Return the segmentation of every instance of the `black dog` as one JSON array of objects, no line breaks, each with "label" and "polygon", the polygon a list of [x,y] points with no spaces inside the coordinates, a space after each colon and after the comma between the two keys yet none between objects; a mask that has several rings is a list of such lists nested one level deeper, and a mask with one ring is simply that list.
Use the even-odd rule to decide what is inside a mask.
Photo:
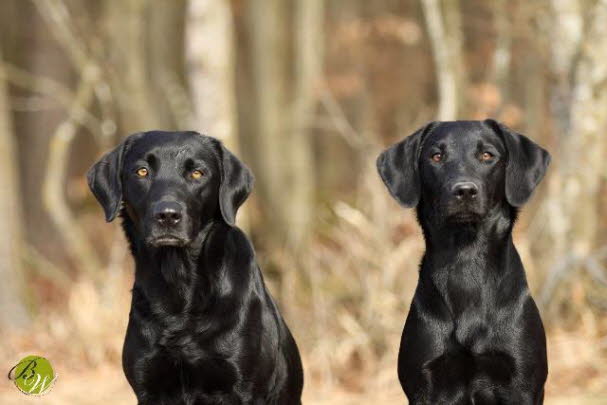
[{"label": "black dog", "polygon": [[527,138],[492,120],[430,123],[380,155],[377,162],[378,170],[391,195],[405,207],[417,207],[417,216],[423,230],[427,248],[421,264],[418,284],[403,331],[398,362],[398,373],[401,384],[411,404],[541,404],[547,372],[545,333],[538,310],[529,292],[523,266],[513,243],[511,234],[518,208],[526,202],[544,175],[550,160],[550,154]]},{"label": "black dog", "polygon": [[193,132],[169,132],[153,131],[132,135],[93,166],[88,174],[89,186],[105,211],[107,222],[111,221],[120,213],[136,266],[131,309],[123,352],[123,368],[140,404],[299,404],[303,385],[302,367],[296,343],[264,285],[262,275],[255,261],[253,248],[242,231],[234,225],[237,210],[250,194],[254,179],[249,170],[216,139]]}]

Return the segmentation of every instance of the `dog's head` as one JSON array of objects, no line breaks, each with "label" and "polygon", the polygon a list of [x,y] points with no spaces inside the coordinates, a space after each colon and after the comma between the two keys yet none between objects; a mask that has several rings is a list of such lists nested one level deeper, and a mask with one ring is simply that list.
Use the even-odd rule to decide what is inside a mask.
[{"label": "dog's head", "polygon": [[129,136],[124,142],[100,159],[89,171],[87,175],[89,186],[105,212],[106,220],[111,222],[121,210],[133,223],[139,237],[149,246],[187,246],[210,220],[221,219],[230,225],[234,224],[237,210],[250,194],[254,178],[248,168],[231,153],[216,139],[193,132],[174,132],[150,131]]},{"label": "dog's head", "polygon": [[473,121],[432,122],[383,152],[376,161],[380,175],[393,197],[405,207],[415,207],[421,204],[432,213],[433,219],[449,223],[472,223],[481,221],[493,208],[507,203],[514,208],[522,206],[530,197],[533,191],[543,177],[550,161],[550,154],[526,137],[493,120]]}]

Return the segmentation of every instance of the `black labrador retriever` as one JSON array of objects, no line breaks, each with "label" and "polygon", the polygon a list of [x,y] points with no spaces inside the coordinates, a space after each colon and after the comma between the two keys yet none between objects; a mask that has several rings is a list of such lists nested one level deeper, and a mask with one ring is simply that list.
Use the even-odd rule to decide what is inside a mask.
[{"label": "black labrador retriever", "polygon": [[124,231],[129,242],[136,266],[130,315],[123,351],[123,368],[140,404],[300,404],[303,381],[302,365],[296,343],[265,286],[252,246],[243,232],[234,225],[236,212],[252,190],[253,177],[249,170],[216,139],[193,132],[172,132],[152,131],[132,135],[93,166],[88,173],[89,186],[104,210],[108,223],[120,214]]},{"label": "black labrador retriever", "polygon": [[549,153],[525,137],[492,120],[475,121],[433,122],[383,152],[377,160],[378,170],[391,195],[405,207],[415,207],[426,242],[426,250],[420,266],[419,280],[402,335],[398,363],[399,380],[411,404],[543,404],[543,389],[547,376],[546,339],[540,315],[529,291],[523,266],[513,243],[511,234],[518,210],[528,199],[544,175],[550,160]]}]

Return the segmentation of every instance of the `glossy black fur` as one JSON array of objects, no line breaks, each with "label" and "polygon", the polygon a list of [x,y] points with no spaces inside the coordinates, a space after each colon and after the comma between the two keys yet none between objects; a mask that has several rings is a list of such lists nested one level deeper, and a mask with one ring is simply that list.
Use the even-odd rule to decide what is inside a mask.
[{"label": "glossy black fur", "polygon": [[[303,385],[302,367],[296,343],[265,286],[252,246],[242,231],[234,225],[236,211],[251,191],[253,178],[249,170],[216,139],[193,132],[169,132],[153,131],[133,135],[95,164],[88,173],[89,185],[105,211],[108,222],[120,213],[136,266],[130,315],[123,351],[123,368],[140,404],[299,404]],[[159,210],[171,213],[167,206],[177,210],[182,217],[173,224],[158,220]],[[136,173],[142,166],[148,170],[148,176],[140,177]],[[192,177],[193,170],[200,170],[202,176],[198,180]]]},{"label": "glossy black fur", "polygon": [[[544,330],[537,307],[530,295],[523,266],[513,243],[511,234],[518,208],[526,202],[546,171],[550,158],[547,152],[525,137],[492,120],[481,121],[432,122],[382,153],[377,162],[380,174],[393,197],[405,207],[415,207],[426,242],[426,251],[421,263],[418,284],[403,331],[398,362],[399,380],[411,404],[543,404],[543,389],[547,376],[546,342]],[[465,198],[457,191],[461,184],[469,185],[478,192]],[[493,158],[482,160],[483,152],[489,152]]]}]

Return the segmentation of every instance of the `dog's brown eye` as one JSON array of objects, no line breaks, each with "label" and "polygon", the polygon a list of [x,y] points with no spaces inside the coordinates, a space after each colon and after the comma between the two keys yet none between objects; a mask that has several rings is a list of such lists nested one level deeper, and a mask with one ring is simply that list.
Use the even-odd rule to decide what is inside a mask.
[{"label": "dog's brown eye", "polygon": [[492,159],[493,159],[494,155],[492,153],[488,152],[484,152],[481,156],[481,160],[484,161],[488,161]]},{"label": "dog's brown eye", "polygon": [[146,168],[142,167],[136,171],[136,174],[140,177],[146,177],[148,174],[148,170]]},{"label": "dog's brown eye", "polygon": [[432,155],[431,158],[434,162],[439,162],[441,161],[443,157],[442,153],[436,153]]},{"label": "dog's brown eye", "polygon": [[194,170],[193,172],[192,170],[191,177],[194,179],[199,179],[203,176],[203,172],[199,170]]}]

